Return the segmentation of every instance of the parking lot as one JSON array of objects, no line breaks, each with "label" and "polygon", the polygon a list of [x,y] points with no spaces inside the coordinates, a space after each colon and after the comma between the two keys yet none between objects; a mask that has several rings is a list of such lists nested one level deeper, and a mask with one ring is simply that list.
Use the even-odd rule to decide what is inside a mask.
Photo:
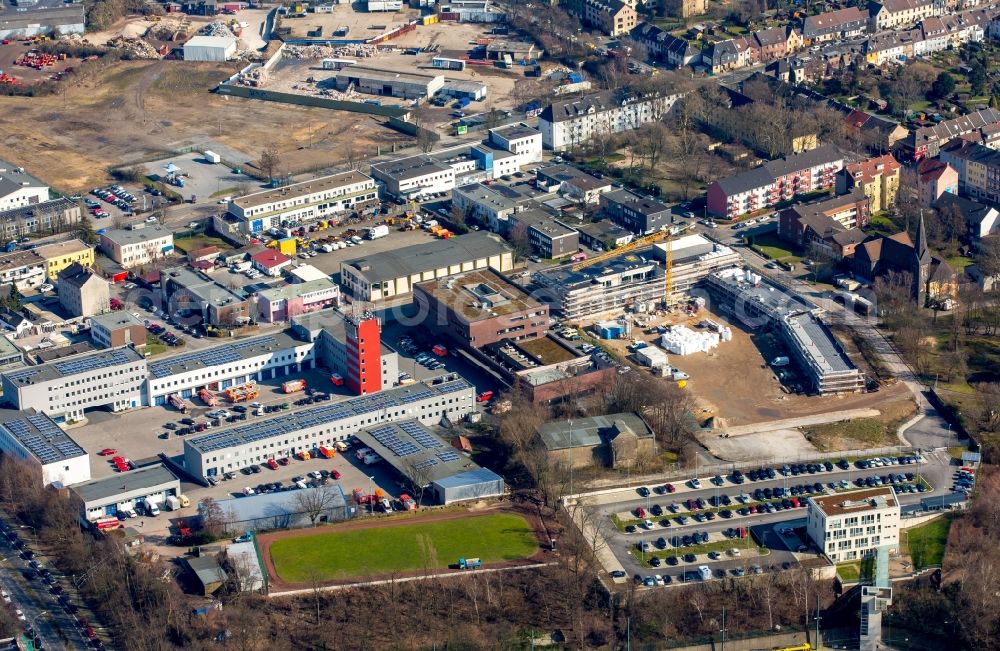
[{"label": "parking lot", "polygon": [[706,564],[715,578],[753,573],[757,565],[764,571],[788,569],[799,563],[816,559],[819,554],[805,533],[806,502],[808,495],[850,491],[878,483],[895,486],[900,504],[914,504],[926,496],[950,494],[954,481],[952,474],[956,469],[946,451],[923,451],[918,462],[862,468],[857,461],[833,458],[810,467],[805,463],[802,473],[792,465],[786,474],[777,466],[759,477],[745,470],[741,483],[737,483],[733,474],[634,488],[583,499],[603,528],[609,548],[625,574],[615,580],[645,580],[667,572],[672,583],[692,578],[682,575]]},{"label": "parking lot", "polygon": [[[205,204],[217,203],[221,197],[235,193],[237,186],[247,185],[249,191],[253,192],[264,188],[259,181],[243,174],[237,174],[229,167],[222,163],[214,164],[206,160],[202,152],[192,152],[181,156],[142,164],[143,172],[153,180],[165,182],[172,190],[182,195],[185,200],[196,199],[194,203]],[[251,159],[244,154],[227,149],[223,151],[215,151],[233,164],[243,164]],[[171,165],[179,169],[176,174],[182,176],[184,183],[183,187],[170,184],[165,180],[169,176],[168,167]],[[220,212],[224,208],[220,204]]]}]

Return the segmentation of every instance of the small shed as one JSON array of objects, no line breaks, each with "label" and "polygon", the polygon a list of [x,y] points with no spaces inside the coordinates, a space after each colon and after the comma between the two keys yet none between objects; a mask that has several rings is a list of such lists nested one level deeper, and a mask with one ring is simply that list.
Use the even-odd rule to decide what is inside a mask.
[{"label": "small shed", "polygon": [[596,324],[594,327],[598,335],[602,339],[617,339],[623,337],[625,333],[625,325],[616,321],[603,321]]},{"label": "small shed", "polygon": [[225,572],[214,557],[208,556],[203,556],[199,557],[186,559],[187,564],[195,577],[198,585],[200,594],[204,596],[209,596],[213,594],[225,583],[227,576]]},{"label": "small shed", "polygon": [[637,361],[643,365],[653,368],[659,368],[668,365],[668,358],[666,353],[662,350],[653,346],[646,346],[635,351],[634,355]]}]

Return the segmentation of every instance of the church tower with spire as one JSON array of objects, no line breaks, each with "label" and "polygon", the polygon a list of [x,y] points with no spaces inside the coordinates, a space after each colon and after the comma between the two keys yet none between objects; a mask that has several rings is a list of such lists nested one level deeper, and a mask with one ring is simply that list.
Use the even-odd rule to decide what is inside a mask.
[{"label": "church tower with spire", "polygon": [[924,306],[926,302],[926,293],[932,262],[932,257],[928,250],[923,211],[920,211],[918,230],[914,244],[914,256],[912,273],[913,279],[913,294],[917,300],[918,306]]}]

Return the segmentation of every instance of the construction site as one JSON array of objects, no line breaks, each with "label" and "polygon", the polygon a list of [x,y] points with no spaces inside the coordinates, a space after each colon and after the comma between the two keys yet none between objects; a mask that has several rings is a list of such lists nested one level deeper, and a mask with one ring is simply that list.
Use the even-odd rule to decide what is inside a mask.
[{"label": "construction site", "polygon": [[535,272],[531,277],[535,297],[549,304],[553,313],[563,319],[562,337],[573,339],[580,330],[615,357],[692,391],[702,418],[734,425],[820,413],[847,405],[862,407],[878,401],[865,392],[864,362],[859,352],[835,337],[822,322],[822,312],[813,303],[742,268],[741,258],[734,250],[698,234],[674,238],[661,231],[590,259]]}]

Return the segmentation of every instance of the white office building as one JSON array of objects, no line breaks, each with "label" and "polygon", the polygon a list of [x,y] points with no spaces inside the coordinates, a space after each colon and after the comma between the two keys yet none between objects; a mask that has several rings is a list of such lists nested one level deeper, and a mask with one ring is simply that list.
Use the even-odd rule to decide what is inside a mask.
[{"label": "white office building", "polygon": [[475,408],[475,388],[459,376],[446,376],[435,383],[419,383],[285,414],[279,417],[259,419],[241,426],[184,439],[184,460],[187,471],[195,476],[215,477],[250,465],[263,463],[270,459],[290,457],[302,451],[311,452],[319,446],[330,446],[376,424],[410,420],[416,420],[426,425],[434,425],[446,418],[452,421],[458,420]]},{"label": "white office building", "polygon": [[4,404],[22,410],[33,409],[46,413],[58,422],[77,420],[83,417],[85,410],[96,408],[108,408],[115,412],[142,406],[147,370],[145,358],[132,348],[127,346],[85,354],[1,374]]},{"label": "white office building", "polygon": [[498,147],[517,156],[519,166],[542,161],[543,145],[542,132],[523,123],[519,123],[495,128],[489,130],[489,142]]},{"label": "white office building", "polygon": [[606,91],[555,102],[544,109],[539,117],[539,126],[545,148],[561,150],[581,145],[600,135],[618,133],[639,128],[644,124],[661,120],[669,112],[681,94],[641,96],[623,91]]},{"label": "white office building", "polygon": [[125,268],[132,268],[165,258],[173,252],[173,232],[160,224],[147,226],[143,223],[137,223],[123,229],[110,230],[100,235],[100,249],[110,258]]},{"label": "white office building", "polygon": [[151,361],[149,365],[148,396],[149,404],[160,406],[167,404],[168,396],[175,393],[186,399],[193,397],[201,387],[217,391],[244,384],[283,377],[315,367],[313,344],[296,340],[283,333],[267,335],[229,342],[209,348]]},{"label": "white office building", "polygon": [[43,486],[58,484],[63,486],[88,481],[91,476],[88,454],[47,415],[30,408],[23,411],[4,409],[0,411],[0,450],[4,454],[39,466]]},{"label": "white office building", "polygon": [[240,229],[245,233],[255,233],[279,226],[284,222],[304,222],[329,217],[342,212],[353,210],[356,205],[378,199],[375,181],[369,176],[356,170],[331,175],[251,194],[230,200],[227,211],[240,222]]},{"label": "white office building", "polygon": [[833,562],[849,561],[873,556],[879,547],[885,547],[894,552],[899,543],[900,509],[894,490],[890,485],[877,488],[829,496],[809,498],[807,530],[811,539],[825,554]]}]

